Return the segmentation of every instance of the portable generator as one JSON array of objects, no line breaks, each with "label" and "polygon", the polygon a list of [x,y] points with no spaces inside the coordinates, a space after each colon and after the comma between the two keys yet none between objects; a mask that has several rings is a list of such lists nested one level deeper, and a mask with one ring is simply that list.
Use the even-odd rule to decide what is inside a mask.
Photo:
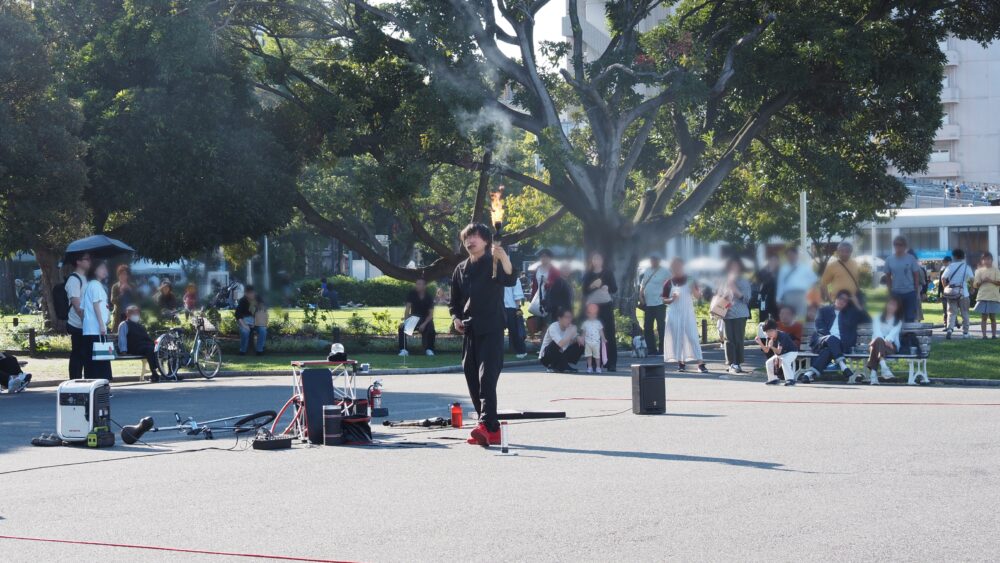
[{"label": "portable generator", "polygon": [[57,391],[57,435],[63,440],[69,442],[87,442],[89,437],[93,442],[95,435],[108,433],[110,422],[110,385],[107,379],[79,379],[66,381],[60,384]]}]

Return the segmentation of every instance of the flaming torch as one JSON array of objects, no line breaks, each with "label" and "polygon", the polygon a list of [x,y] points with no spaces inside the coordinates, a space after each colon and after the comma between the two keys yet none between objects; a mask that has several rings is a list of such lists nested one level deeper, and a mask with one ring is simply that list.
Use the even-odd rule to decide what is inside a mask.
[{"label": "flaming torch", "polygon": [[[501,241],[503,224],[504,210],[502,199],[504,186],[500,185],[497,191],[490,193],[490,209],[491,221],[495,230],[494,242],[499,245]],[[493,263],[493,278],[495,279],[497,275],[497,269],[498,259],[494,256]]]}]

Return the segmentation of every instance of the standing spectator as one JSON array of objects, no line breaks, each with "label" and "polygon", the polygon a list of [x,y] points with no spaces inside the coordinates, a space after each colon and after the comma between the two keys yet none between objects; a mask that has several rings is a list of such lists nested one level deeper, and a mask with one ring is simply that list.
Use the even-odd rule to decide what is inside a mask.
[{"label": "standing spectator", "polygon": [[240,333],[240,348],[239,355],[246,355],[252,335],[256,337],[255,350],[257,355],[263,355],[267,328],[263,326],[258,326],[258,313],[264,311],[264,305],[257,295],[253,285],[246,285],[242,296],[236,304],[235,315]]},{"label": "standing spectator", "polygon": [[790,247],[785,250],[786,263],[781,266],[778,274],[776,299],[779,304],[789,305],[795,310],[797,318],[801,319],[805,317],[807,309],[807,294],[817,282],[817,277],[809,263],[800,263],[799,250],[794,247]]},{"label": "standing spectator", "polygon": [[1000,311],[1000,271],[995,267],[992,253],[984,252],[981,258],[980,267],[976,270],[972,286],[978,289],[976,304],[974,310],[981,315],[981,324],[982,338],[987,339],[986,325],[988,317],[991,322],[992,338],[997,339],[997,329],[996,316]]},{"label": "standing spectator", "polygon": [[172,290],[172,282],[168,279],[164,279],[160,284],[158,292],[154,295],[153,300],[161,312],[176,313],[179,307],[176,297]]},{"label": "standing spectator", "polygon": [[758,298],[759,302],[759,321],[762,322],[770,318],[778,319],[779,313],[779,306],[777,298],[777,284],[780,266],[780,260],[776,254],[771,254],[766,261],[765,267],[757,272],[756,278],[759,288]]},{"label": "standing spectator", "polygon": [[[870,373],[870,384],[879,385],[879,374],[875,371],[880,368],[882,377],[888,380],[893,380],[894,376],[889,368],[885,358],[898,352],[901,346],[900,337],[903,322],[900,317],[900,301],[892,296],[887,301],[882,314],[873,319],[872,326],[872,336],[869,346],[869,356],[866,366]],[[855,378],[852,383],[857,382]]]},{"label": "standing spectator", "polygon": [[703,359],[694,307],[694,301],[702,296],[696,283],[688,279],[684,272],[684,262],[679,258],[674,258],[670,263],[671,277],[662,288],[663,301],[667,304],[663,349],[664,363],[676,361],[678,365],[678,372],[686,369],[685,361],[698,361],[698,370],[703,373],[708,372]]},{"label": "standing spectator", "polygon": [[320,308],[325,309],[340,309],[338,293],[331,283],[328,282],[326,277],[321,278],[320,297]]},{"label": "standing spectator", "polygon": [[918,317],[919,308],[920,266],[916,258],[907,252],[907,241],[905,237],[897,236],[893,241],[894,253],[885,259],[886,284],[889,288],[890,295],[898,298],[902,307],[902,315],[904,322],[915,322]]},{"label": "standing spectator", "polygon": [[725,280],[720,286],[718,294],[729,301],[730,305],[723,320],[725,345],[725,357],[731,374],[738,374],[743,373],[741,366],[744,360],[744,346],[746,322],[750,315],[749,304],[751,289],[749,282],[745,279],[742,261],[739,257],[729,259],[726,269],[727,275]]},{"label": "standing spectator", "polygon": [[923,322],[922,303],[927,299],[928,283],[929,277],[926,269],[919,259],[919,258],[913,248],[908,248],[907,253],[913,257],[917,261],[918,267],[918,276],[919,280],[917,289],[919,296],[917,303],[917,307],[916,322]]},{"label": "standing spectator", "polygon": [[552,264],[553,253],[548,248],[543,248],[536,253],[539,263],[532,276],[529,302],[538,302],[543,318],[547,323],[550,320],[544,308],[544,304],[548,289],[551,285],[551,277],[558,276],[558,272]]},{"label": "standing spectator", "polygon": [[573,289],[569,281],[568,263],[563,265],[565,272],[552,266],[542,287],[542,295],[541,306],[547,323],[555,322],[564,310],[573,310]]},{"label": "standing spectator", "polygon": [[947,324],[948,304],[946,299],[944,299],[943,288],[944,290],[943,274],[952,263],[952,256],[946,256],[942,259],[942,263],[936,287],[937,296],[942,308],[943,317]]},{"label": "standing spectator", "polygon": [[661,348],[664,336],[664,326],[666,315],[666,306],[663,301],[663,287],[670,278],[670,273],[661,263],[661,256],[655,253],[650,255],[650,266],[641,275],[639,281],[639,297],[640,305],[644,313],[643,326],[643,334],[649,355],[657,355],[663,352]]},{"label": "standing spectator", "polygon": [[607,348],[607,340],[605,336],[603,324],[599,319],[600,310],[597,304],[591,303],[586,306],[586,319],[581,325],[581,330],[584,340],[584,357],[587,364],[587,373],[601,373],[603,361]]},{"label": "standing spectator", "polygon": [[841,291],[836,297],[833,304],[819,309],[815,323],[815,329],[810,342],[810,348],[816,354],[809,370],[800,377],[806,381],[811,381],[817,376],[833,361],[841,371],[842,375],[849,381],[853,379],[853,371],[846,365],[845,354],[851,351],[856,342],[858,325],[869,319],[867,313],[853,306],[849,292]]},{"label": "standing spectator", "polygon": [[150,369],[150,381],[155,384],[161,380],[161,370],[155,350],[154,342],[141,322],[141,313],[138,305],[130,305],[126,310],[126,318],[118,326],[118,351],[122,354],[137,355],[145,357]]},{"label": "standing spectator", "polygon": [[196,311],[198,307],[199,298],[198,295],[197,286],[193,283],[189,283],[186,287],[182,300],[183,306],[186,312],[190,314]]},{"label": "standing spectator", "polygon": [[969,314],[970,294],[967,281],[974,278],[974,274],[966,262],[964,250],[956,248],[952,253],[954,261],[941,275],[944,299],[947,303],[946,338],[950,339],[956,326],[958,316],[962,316],[962,331],[964,336],[968,336],[970,323]]},{"label": "standing spectator", "polygon": [[87,273],[90,268],[92,259],[89,254],[85,253],[69,258],[74,270],[67,278],[64,285],[70,307],[68,312],[67,329],[71,342],[71,352],[69,362],[69,379],[79,379],[83,377],[84,366],[90,357],[92,351],[87,349],[87,342],[83,335],[83,317],[82,298],[87,279]]},{"label": "standing spectator", "polygon": [[617,293],[617,286],[614,273],[605,268],[603,255],[598,252],[592,252],[587,269],[582,279],[583,307],[593,304],[598,305],[598,318],[602,324],[607,345],[607,354],[604,366],[607,371],[612,372],[616,371],[617,357],[617,349],[613,294]]},{"label": "standing spectator", "polygon": [[120,322],[124,320],[127,308],[132,304],[136,302],[136,297],[137,291],[131,280],[131,271],[129,266],[125,264],[120,264],[116,270],[116,282],[112,285],[110,295],[112,307],[112,318],[115,323]]},{"label": "standing spectator", "polygon": [[520,280],[512,286],[504,288],[504,303],[509,346],[519,360],[526,357],[526,347],[525,342],[526,330],[522,308],[524,300],[524,294]]},{"label": "standing spectator", "polygon": [[94,342],[106,342],[110,313],[108,294],[105,285],[109,274],[106,262],[102,261],[97,261],[92,264],[88,274],[88,281],[85,287],[81,301],[83,312],[83,326],[82,331],[86,341],[87,361],[84,365],[84,373],[87,379],[103,379],[112,380],[112,373],[110,360],[95,360],[93,356]]},{"label": "standing spectator", "polygon": [[859,281],[860,269],[856,261],[852,257],[853,247],[848,241],[841,241],[838,245],[835,255],[829,259],[819,283],[823,302],[828,302],[841,291],[848,291],[851,295],[851,300],[857,308],[864,308],[864,299]]},{"label": "standing spectator", "polygon": [[767,376],[766,384],[775,385],[779,382],[777,371],[779,365],[782,369],[782,373],[787,374],[785,385],[795,385],[795,380],[793,376],[795,369],[794,365],[798,355],[799,348],[790,335],[780,330],[777,321],[769,319],[763,323],[762,329],[766,338],[761,346],[765,353],[771,354],[765,362],[765,368]]},{"label": "standing spectator", "polygon": [[399,356],[405,356],[409,355],[406,345],[406,335],[404,329],[407,318],[414,316],[419,318],[415,330],[420,333],[422,346],[427,356],[434,356],[436,333],[433,321],[434,299],[427,290],[427,284],[425,279],[421,278],[416,280],[414,288],[407,294],[402,322],[399,327],[398,332]]},{"label": "standing spectator", "polygon": [[541,343],[539,355],[540,362],[551,372],[574,372],[578,371],[574,366],[579,360],[584,350],[584,340],[573,323],[573,310],[567,309],[561,312],[556,322],[551,323],[546,330]]}]

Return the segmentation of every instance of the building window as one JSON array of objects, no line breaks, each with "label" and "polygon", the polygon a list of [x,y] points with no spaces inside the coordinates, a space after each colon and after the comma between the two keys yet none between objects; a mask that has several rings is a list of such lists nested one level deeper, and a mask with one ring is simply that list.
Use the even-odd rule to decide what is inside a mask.
[{"label": "building window", "polygon": [[[888,228],[876,228],[877,243],[876,256],[880,257],[884,257],[892,252],[892,231]],[[871,233],[871,228],[866,228],[861,230],[855,239],[856,243],[856,254],[869,256],[872,254]]]},{"label": "building window", "polygon": [[988,227],[984,226],[978,226],[976,227],[953,227],[949,228],[948,235],[949,247],[952,249],[959,248],[965,251],[967,262],[971,265],[975,265],[979,263],[982,253],[988,251],[989,247]]},{"label": "building window", "polygon": [[900,235],[907,239],[909,247],[913,249],[919,256],[923,253],[934,252],[940,250],[939,228],[935,227],[929,227],[925,228],[900,228]]}]

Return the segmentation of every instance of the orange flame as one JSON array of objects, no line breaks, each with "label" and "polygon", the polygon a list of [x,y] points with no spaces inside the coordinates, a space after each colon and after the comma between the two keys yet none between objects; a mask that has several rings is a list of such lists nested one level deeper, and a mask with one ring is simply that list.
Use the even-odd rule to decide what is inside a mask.
[{"label": "orange flame", "polygon": [[502,198],[504,190],[504,186],[501,185],[496,192],[492,192],[490,195],[490,212],[492,224],[502,223],[504,216],[504,208]]}]

